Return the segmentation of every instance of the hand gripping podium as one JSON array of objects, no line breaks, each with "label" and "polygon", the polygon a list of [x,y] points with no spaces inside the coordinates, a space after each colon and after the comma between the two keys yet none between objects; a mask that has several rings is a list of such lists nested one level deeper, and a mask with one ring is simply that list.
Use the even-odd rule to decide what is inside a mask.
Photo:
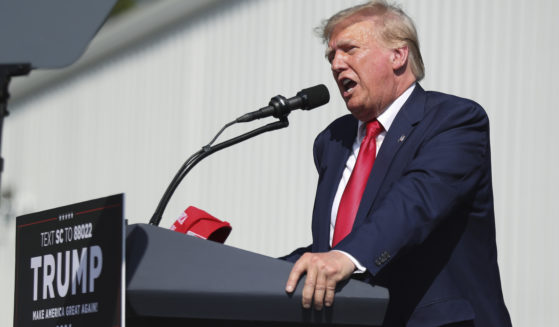
[{"label": "hand gripping podium", "polygon": [[381,326],[388,303],[388,292],[385,288],[377,287],[351,279],[338,289],[333,307],[319,311],[302,309],[301,294],[304,279],[300,280],[294,295],[287,295],[284,290],[286,281],[293,264],[285,261],[253,253],[218,243],[200,239],[150,225],[137,224],[128,226],[126,243],[127,321],[128,326],[190,326],[194,325],[211,326],[277,326],[315,324]]}]

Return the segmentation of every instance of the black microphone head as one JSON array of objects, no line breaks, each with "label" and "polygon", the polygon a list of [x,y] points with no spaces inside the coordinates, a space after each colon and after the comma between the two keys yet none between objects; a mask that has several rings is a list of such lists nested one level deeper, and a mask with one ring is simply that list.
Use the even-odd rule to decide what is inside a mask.
[{"label": "black microphone head", "polygon": [[309,110],[323,105],[329,102],[330,98],[329,92],[326,86],[322,84],[318,85],[304,89],[297,93],[297,96],[302,98],[303,102],[303,105],[301,109],[305,110]]}]

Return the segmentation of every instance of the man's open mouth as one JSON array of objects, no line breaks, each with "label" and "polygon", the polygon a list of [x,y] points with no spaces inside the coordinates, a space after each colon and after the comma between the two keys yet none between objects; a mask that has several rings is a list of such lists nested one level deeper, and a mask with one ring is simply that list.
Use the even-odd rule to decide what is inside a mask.
[{"label": "man's open mouth", "polygon": [[342,84],[344,91],[349,92],[356,86],[356,82],[348,78],[344,78],[342,81]]}]

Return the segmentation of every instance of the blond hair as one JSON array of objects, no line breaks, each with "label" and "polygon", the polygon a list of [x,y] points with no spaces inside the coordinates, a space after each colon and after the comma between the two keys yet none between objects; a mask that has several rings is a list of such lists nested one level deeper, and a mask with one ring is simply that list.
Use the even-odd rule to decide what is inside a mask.
[{"label": "blond hair", "polygon": [[380,28],[374,32],[376,36],[386,47],[394,49],[406,46],[408,47],[408,56],[411,70],[418,82],[425,76],[425,69],[419,46],[419,42],[416,29],[414,24],[410,17],[399,7],[395,5],[389,4],[384,0],[373,0],[366,3],[342,10],[323,22],[323,25],[316,29],[325,43],[328,43],[333,31],[336,26],[350,18],[362,16],[364,18],[371,17],[375,19],[375,25]]}]

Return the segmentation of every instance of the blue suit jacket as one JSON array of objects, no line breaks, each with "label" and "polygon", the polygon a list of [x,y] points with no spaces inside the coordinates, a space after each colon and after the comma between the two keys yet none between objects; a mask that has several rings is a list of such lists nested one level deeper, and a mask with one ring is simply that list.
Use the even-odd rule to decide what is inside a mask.
[{"label": "blue suit jacket", "polygon": [[[487,115],[479,105],[469,100],[435,92],[426,92],[418,85],[401,109],[387,133],[372,169],[351,233],[334,248],[351,254],[367,268],[367,279],[370,283],[387,287],[391,298],[384,326],[438,326],[448,323],[473,319],[476,327],[487,326],[511,326],[510,318],[503,299],[497,262],[490,156],[489,127]],[[314,158],[319,177],[312,222],[313,244],[306,248],[299,249],[284,258],[294,261],[305,251],[324,252],[329,250],[330,214],[335,193],[357,132],[357,121],[351,114],[336,120],[315,139]]]}]

